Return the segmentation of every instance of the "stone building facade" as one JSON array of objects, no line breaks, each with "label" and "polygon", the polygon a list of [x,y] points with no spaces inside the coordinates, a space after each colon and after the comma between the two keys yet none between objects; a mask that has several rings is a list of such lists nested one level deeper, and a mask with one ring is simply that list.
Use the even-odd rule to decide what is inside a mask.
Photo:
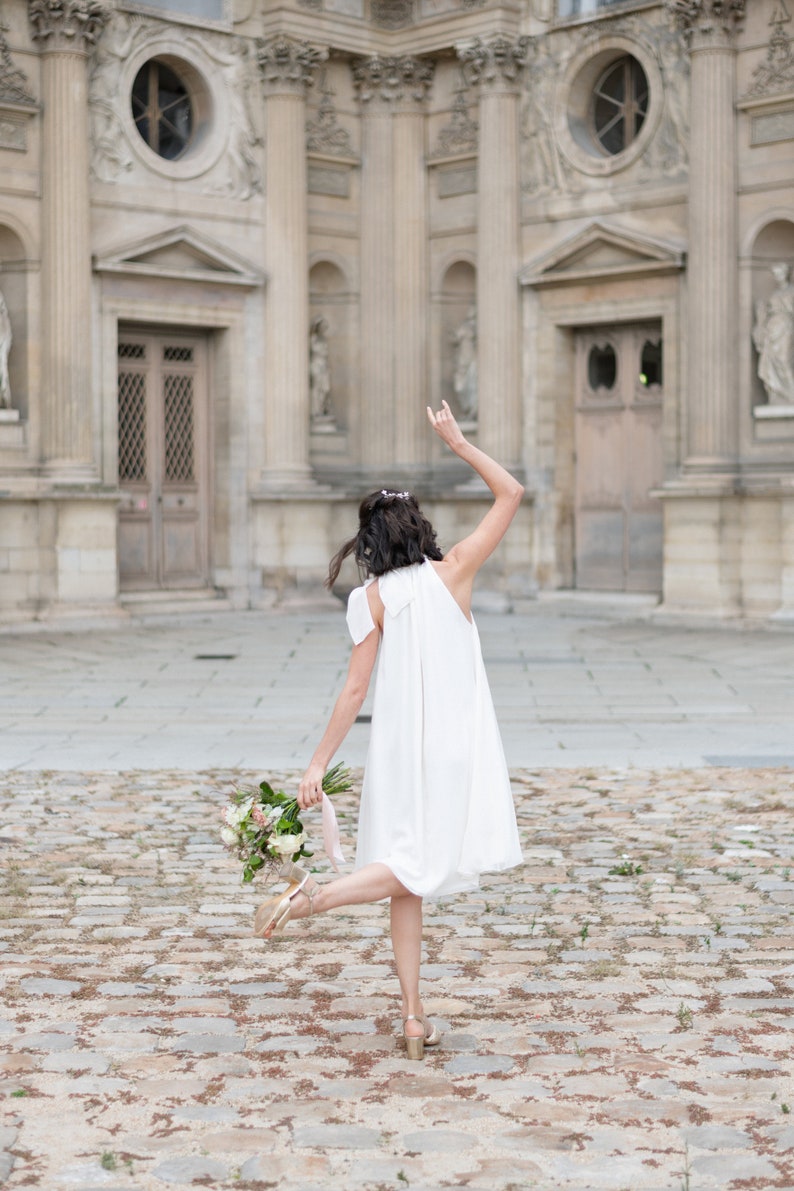
[{"label": "stone building facade", "polygon": [[794,615],[794,24],[787,0],[287,0],[3,0],[0,61],[0,620],[119,610],[136,601],[223,595],[234,607],[259,606],[319,583],[329,556],[352,527],[359,495],[388,483],[416,489],[448,544],[480,518],[486,497],[426,429],[424,407],[448,398],[478,443],[522,476],[528,490],[516,527],[488,571],[488,586],[509,598],[557,587],[659,592],[665,610],[760,617]]}]

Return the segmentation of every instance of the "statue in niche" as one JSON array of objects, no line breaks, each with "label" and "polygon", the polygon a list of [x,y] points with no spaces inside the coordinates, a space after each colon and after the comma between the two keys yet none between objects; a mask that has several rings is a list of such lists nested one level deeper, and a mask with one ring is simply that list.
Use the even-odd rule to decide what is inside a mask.
[{"label": "statue in niche", "polygon": [[454,347],[454,362],[453,387],[462,417],[468,421],[475,421],[478,413],[477,349],[476,334],[476,312],[474,306],[470,307],[464,320],[451,336]]},{"label": "statue in niche", "polygon": [[7,410],[11,409],[11,394],[8,367],[8,359],[13,338],[10,319],[7,306],[2,293],[0,293],[0,409]]},{"label": "statue in niche", "polygon": [[791,268],[786,262],[773,264],[770,270],[776,281],[777,288],[769,298],[756,303],[753,341],[759,356],[757,373],[765,388],[769,404],[779,406],[794,406],[794,285],[791,281]]},{"label": "statue in niche", "polygon": [[330,411],[330,397],[331,389],[328,334],[329,328],[327,320],[321,315],[312,320],[310,327],[309,354],[310,406],[313,423],[332,424],[333,420]]}]

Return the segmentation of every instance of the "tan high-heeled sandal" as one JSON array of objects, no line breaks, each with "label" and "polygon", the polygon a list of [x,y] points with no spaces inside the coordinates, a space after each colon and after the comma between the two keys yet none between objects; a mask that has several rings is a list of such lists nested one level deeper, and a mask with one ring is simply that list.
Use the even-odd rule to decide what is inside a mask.
[{"label": "tan high-heeled sandal", "polygon": [[[435,1025],[426,1016],[410,1014],[403,1018],[403,1035],[406,1043],[407,1055],[408,1060],[422,1060],[424,1055],[424,1046],[430,1047],[438,1045],[441,1039],[441,1033]],[[419,1036],[408,1035],[405,1031],[405,1026],[408,1021],[418,1021],[424,1026],[424,1034]]]},{"label": "tan high-heeled sandal", "polygon": [[311,889],[306,888],[306,883],[312,878],[310,873],[291,863],[282,869],[280,875],[288,877],[292,882],[285,892],[262,903],[256,913],[254,921],[254,933],[257,937],[268,939],[282,931],[290,919],[293,900],[299,892],[308,898],[309,904],[309,917],[314,913],[313,900],[318,888],[316,885]]}]

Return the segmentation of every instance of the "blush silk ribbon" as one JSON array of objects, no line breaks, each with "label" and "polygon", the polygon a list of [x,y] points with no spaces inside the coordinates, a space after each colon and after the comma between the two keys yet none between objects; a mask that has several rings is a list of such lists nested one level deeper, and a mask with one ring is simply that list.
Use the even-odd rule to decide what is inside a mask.
[{"label": "blush silk ribbon", "polygon": [[323,792],[322,801],[322,824],[324,849],[335,871],[339,872],[339,864],[345,862],[341,849],[339,829],[335,812],[333,805],[327,795]]}]

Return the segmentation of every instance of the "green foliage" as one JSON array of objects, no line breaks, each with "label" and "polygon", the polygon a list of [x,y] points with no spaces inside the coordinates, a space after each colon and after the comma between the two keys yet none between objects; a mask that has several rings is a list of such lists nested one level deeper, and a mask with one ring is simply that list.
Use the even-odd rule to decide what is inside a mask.
[{"label": "green foliage", "polygon": [[[298,862],[302,858],[310,858],[313,854],[306,845],[304,828],[300,817],[301,811],[296,798],[291,797],[282,790],[277,790],[265,778],[255,787],[241,785],[232,792],[229,805],[224,812],[224,844],[243,862],[242,883],[250,883],[261,870],[278,868],[286,861]],[[324,777],[322,787],[325,795],[343,793],[351,789],[350,772],[342,763],[337,763]],[[294,836],[297,846],[288,856],[278,845],[278,837]]]},{"label": "green foliage", "polygon": [[681,1002],[676,1014],[681,1029],[686,1030],[691,1029],[693,1025],[693,1015],[691,1009],[682,1002]]},{"label": "green foliage", "polygon": [[621,862],[609,869],[609,875],[628,876],[633,876],[641,874],[643,870],[642,866],[633,862],[629,856],[624,854],[621,859]]}]

